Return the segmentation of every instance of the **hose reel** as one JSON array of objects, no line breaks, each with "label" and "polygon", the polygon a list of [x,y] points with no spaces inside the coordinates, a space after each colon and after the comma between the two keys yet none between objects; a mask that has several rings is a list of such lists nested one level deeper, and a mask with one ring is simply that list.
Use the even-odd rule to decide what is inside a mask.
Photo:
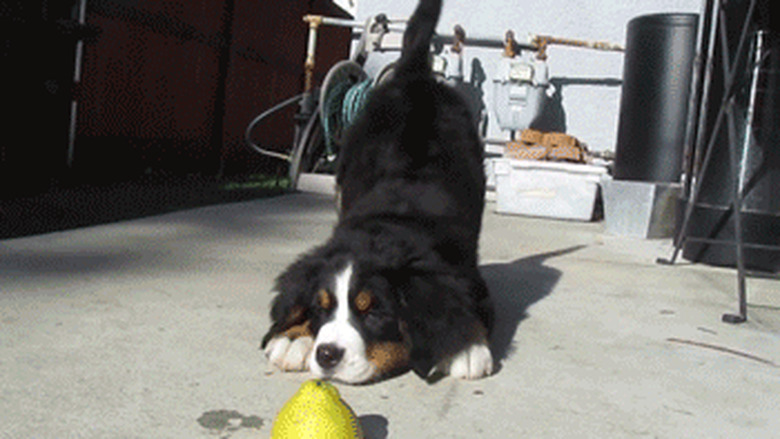
[{"label": "hose reel", "polygon": [[326,157],[327,162],[333,162],[338,154],[338,146],[346,129],[350,127],[356,120],[371,93],[376,86],[393,76],[395,62],[385,66],[374,78],[370,78],[358,63],[352,60],[345,60],[337,63],[328,72],[323,82],[320,92],[319,107],[325,139]]}]

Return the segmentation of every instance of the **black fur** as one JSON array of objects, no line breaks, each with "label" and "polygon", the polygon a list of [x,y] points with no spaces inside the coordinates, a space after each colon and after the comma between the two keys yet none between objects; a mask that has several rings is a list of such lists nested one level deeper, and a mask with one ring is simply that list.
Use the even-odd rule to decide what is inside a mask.
[{"label": "black fur", "polygon": [[[272,310],[273,325],[263,342],[293,325],[310,319],[315,335],[317,328],[313,296],[339,267],[352,260],[359,282],[373,282],[384,303],[378,313],[384,323],[382,331],[363,326],[362,336],[372,339],[400,340],[405,337],[411,344],[411,368],[422,377],[426,377],[437,363],[490,333],[493,312],[486,286],[477,268],[477,251],[484,201],[483,149],[473,118],[461,96],[451,88],[436,81],[431,74],[429,63],[430,44],[441,7],[441,0],[422,0],[410,21],[404,37],[404,47],[394,78],[375,90],[355,125],[348,131],[340,153],[337,183],[341,189],[341,216],[331,238],[324,244],[301,258],[278,278],[276,287],[279,294],[274,300]],[[290,311],[295,305],[304,310],[297,322],[289,322]]]}]

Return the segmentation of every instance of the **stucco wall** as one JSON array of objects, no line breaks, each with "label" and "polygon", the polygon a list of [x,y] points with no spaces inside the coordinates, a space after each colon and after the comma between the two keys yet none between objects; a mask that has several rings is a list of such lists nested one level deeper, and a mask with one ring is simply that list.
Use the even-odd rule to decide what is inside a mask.
[{"label": "stucco wall", "polygon": [[[507,30],[513,30],[518,41],[526,41],[528,34],[543,34],[576,39],[607,41],[625,45],[626,27],[631,18],[649,13],[688,12],[700,13],[701,0],[611,0],[605,1],[583,0],[485,0],[480,2],[446,1],[438,29],[439,34],[451,34],[455,23],[463,26],[469,36],[501,38]],[[548,63],[552,82],[557,85],[555,100],[551,101],[557,108],[557,125],[586,143],[595,151],[614,150],[616,141],[624,54],[617,52],[602,52],[585,49],[555,46],[548,50]],[[469,79],[472,62],[476,59],[485,71],[487,79],[483,87],[485,105],[489,108],[488,138],[508,138],[508,133],[499,130],[492,108],[492,80],[496,75],[501,56],[500,50],[466,47],[465,78]],[[417,0],[359,0],[356,19],[361,20],[379,13],[384,13],[393,18],[407,17],[414,9]],[[366,67],[370,72],[392,59],[393,55],[372,57]]]}]

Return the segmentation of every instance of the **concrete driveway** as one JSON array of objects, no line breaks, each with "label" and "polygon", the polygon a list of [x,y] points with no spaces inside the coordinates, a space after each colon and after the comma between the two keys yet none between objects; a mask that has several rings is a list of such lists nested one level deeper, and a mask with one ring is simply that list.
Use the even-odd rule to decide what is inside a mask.
[{"label": "concrete driveway", "polygon": [[[202,208],[141,219],[0,242],[0,438],[267,438],[276,413],[308,375],[279,373],[268,366],[257,345],[268,324],[269,290],[275,276],[300,253],[327,238],[335,218],[331,201],[322,195],[296,194],[255,201]],[[481,246],[482,267],[498,308],[498,324],[493,340],[493,352],[500,360],[500,371],[487,379],[469,382],[446,378],[430,385],[410,373],[369,387],[338,385],[342,395],[360,417],[370,438],[778,438],[780,429],[780,282],[768,280],[749,280],[750,321],[737,327],[720,322],[721,313],[736,310],[734,271],[682,263],[671,267],[655,265],[655,257],[670,255],[670,242],[637,240],[604,235],[602,225],[494,215],[489,204]]]}]

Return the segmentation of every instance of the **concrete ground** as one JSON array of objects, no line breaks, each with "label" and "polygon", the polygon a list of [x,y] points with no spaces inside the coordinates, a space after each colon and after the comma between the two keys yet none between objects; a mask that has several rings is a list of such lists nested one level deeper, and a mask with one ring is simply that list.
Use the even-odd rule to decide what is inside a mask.
[{"label": "concrete ground", "polygon": [[[318,195],[300,194],[196,209],[105,225],[0,242],[0,438],[232,438],[268,437],[275,414],[308,376],[276,372],[268,366],[257,345],[268,324],[269,291],[273,278],[300,253],[327,238],[335,218],[330,199]],[[342,395],[360,417],[369,438],[780,438],[780,282],[769,280],[749,280],[750,321],[737,326],[720,323],[721,313],[736,310],[734,271],[681,262],[672,267],[655,265],[655,257],[671,255],[670,241],[645,241],[604,235],[601,223],[580,223],[495,215],[488,206],[481,249],[482,266],[497,306],[498,324],[492,344],[501,366],[495,375],[474,383],[446,378],[430,385],[410,373],[372,386],[338,385]]]}]

